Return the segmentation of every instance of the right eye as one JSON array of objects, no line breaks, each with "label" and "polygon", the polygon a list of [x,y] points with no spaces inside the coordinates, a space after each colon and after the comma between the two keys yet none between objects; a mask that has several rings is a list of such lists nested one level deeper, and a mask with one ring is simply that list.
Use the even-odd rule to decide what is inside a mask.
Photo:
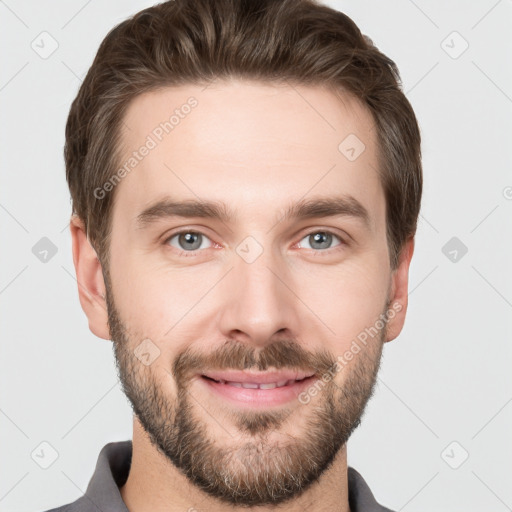
[{"label": "right eye", "polygon": [[[205,241],[209,241],[208,237],[202,233],[190,230],[183,230],[173,234],[165,239],[163,243],[167,245],[170,245],[178,250],[180,255],[188,256],[190,255],[184,253],[193,253],[189,256],[193,256],[195,252],[200,252],[197,250],[211,247],[211,245],[206,247],[203,246]],[[171,242],[176,239],[175,243]]]}]

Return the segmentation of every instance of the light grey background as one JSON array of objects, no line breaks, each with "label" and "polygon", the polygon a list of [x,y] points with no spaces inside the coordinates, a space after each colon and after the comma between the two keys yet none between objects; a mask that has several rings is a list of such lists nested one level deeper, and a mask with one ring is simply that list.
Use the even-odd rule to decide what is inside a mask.
[{"label": "light grey background", "polygon": [[[416,246],[410,273],[410,300],[406,326],[398,339],[386,345],[378,386],[361,425],[349,442],[348,463],[363,474],[379,502],[397,511],[512,511],[512,425],[511,346],[512,278],[511,273],[512,159],[512,0],[466,1],[329,1],[329,5],[346,12],[375,43],[399,65],[406,93],[417,114],[422,129],[425,188]],[[154,2],[148,1],[26,1],[0,0],[2,64],[0,69],[1,149],[0,214],[3,258],[0,268],[0,302],[2,318],[0,422],[1,444],[0,510],[36,512],[73,501],[85,491],[101,448],[108,442],[131,438],[131,410],[118,384],[110,342],[98,339],[91,333],[79,303],[68,226],[70,203],[63,163],[64,128],[69,107],[104,35],[117,23]],[[42,441],[51,444],[59,455],[50,467],[42,470],[31,454],[40,453]],[[45,236],[56,246],[57,253],[44,264],[31,250]],[[52,49],[45,31],[59,44],[55,52],[44,60],[30,45]],[[456,245],[443,248],[454,236]],[[461,243],[468,248],[462,258]]]}]

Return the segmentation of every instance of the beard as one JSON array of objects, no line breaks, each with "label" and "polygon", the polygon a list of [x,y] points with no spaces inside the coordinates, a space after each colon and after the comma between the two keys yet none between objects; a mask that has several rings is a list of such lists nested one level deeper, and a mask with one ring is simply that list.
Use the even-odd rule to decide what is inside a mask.
[{"label": "beard", "polygon": [[[119,379],[135,414],[154,447],[194,485],[212,497],[229,505],[248,506],[277,505],[298,497],[320,478],[330,466],[353,432],[360,424],[368,401],[373,395],[381,358],[386,326],[358,352],[342,371],[345,375],[342,388],[333,379],[326,381],[317,396],[306,404],[302,403],[270,410],[221,409],[214,404],[217,418],[209,417],[188,389],[196,374],[211,368],[244,370],[291,369],[313,371],[320,378],[332,370],[337,358],[326,351],[310,353],[292,339],[279,339],[258,351],[249,344],[229,340],[222,346],[208,354],[201,354],[188,349],[176,355],[170,371],[176,383],[177,395],[172,397],[157,380],[153,366],[144,366],[134,354],[134,349],[141,340],[129,336],[127,327],[122,322],[114,303],[111,288],[106,278],[106,296],[110,332]],[[235,425],[238,435],[223,444],[210,433],[209,419],[215,420],[218,425]],[[288,435],[282,428],[286,421],[297,424],[299,417],[304,425],[299,435]]]}]

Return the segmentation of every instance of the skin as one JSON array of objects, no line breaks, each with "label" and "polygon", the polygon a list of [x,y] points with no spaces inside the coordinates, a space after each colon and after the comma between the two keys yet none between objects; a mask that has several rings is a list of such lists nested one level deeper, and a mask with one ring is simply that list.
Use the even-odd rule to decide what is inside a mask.
[{"label": "skin", "polygon": [[[356,100],[347,95],[339,97],[320,87],[275,85],[233,80],[204,87],[188,85],[153,91],[136,97],[126,112],[123,145],[128,157],[162,121],[194,95],[199,104],[116,187],[109,273],[104,272],[78,218],[72,217],[71,230],[80,301],[94,335],[113,341],[120,379],[134,409],[132,465],[128,479],[119,491],[130,511],[230,510],[349,511],[346,442],[359,423],[374,386],[384,343],[395,339],[403,327],[407,306],[408,273],[414,245],[413,238],[403,247],[398,268],[391,271],[386,235],[385,200],[378,174],[377,138],[370,113]],[[282,406],[246,411],[210,392],[195,374],[203,368],[248,369],[247,361],[254,363],[251,371],[290,368],[290,360],[323,376],[328,364],[350,349],[356,337],[394,305],[395,314],[306,404],[294,400]],[[168,193],[176,200],[198,199],[224,201],[238,213],[228,224],[214,219],[163,218],[143,231],[135,226],[137,214]],[[369,227],[356,217],[345,216],[279,221],[281,211],[298,200],[328,197],[336,193],[351,194],[369,211]],[[365,150],[355,161],[349,161],[337,147],[351,133],[365,143]],[[249,264],[235,249],[249,235],[262,246],[262,254]],[[147,366],[134,356],[134,349],[147,338],[159,349],[159,356]],[[200,248],[187,252],[187,242],[178,236],[169,237],[184,228],[202,235]],[[328,231],[336,235],[322,248],[311,235]]]}]

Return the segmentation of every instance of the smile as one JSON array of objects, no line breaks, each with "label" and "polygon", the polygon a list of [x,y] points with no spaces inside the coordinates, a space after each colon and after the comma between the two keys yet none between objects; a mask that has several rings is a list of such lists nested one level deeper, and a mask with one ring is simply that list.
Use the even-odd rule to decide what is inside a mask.
[{"label": "smile", "polygon": [[278,388],[291,385],[297,382],[303,381],[306,377],[299,379],[281,380],[283,381],[265,383],[247,382],[238,382],[228,381],[221,379],[220,380],[210,379],[210,377],[204,376],[202,377],[209,379],[221,384],[224,384],[239,388],[252,389],[271,389]]},{"label": "smile", "polygon": [[315,375],[298,374],[298,372],[287,372],[284,379],[282,375],[268,373],[257,376],[241,372],[228,376],[226,372],[224,378],[210,374],[206,375],[200,375],[198,381],[216,400],[221,399],[239,407],[250,408],[267,408],[285,405],[291,402],[298,401],[298,397],[302,391],[312,384],[316,379]]}]

